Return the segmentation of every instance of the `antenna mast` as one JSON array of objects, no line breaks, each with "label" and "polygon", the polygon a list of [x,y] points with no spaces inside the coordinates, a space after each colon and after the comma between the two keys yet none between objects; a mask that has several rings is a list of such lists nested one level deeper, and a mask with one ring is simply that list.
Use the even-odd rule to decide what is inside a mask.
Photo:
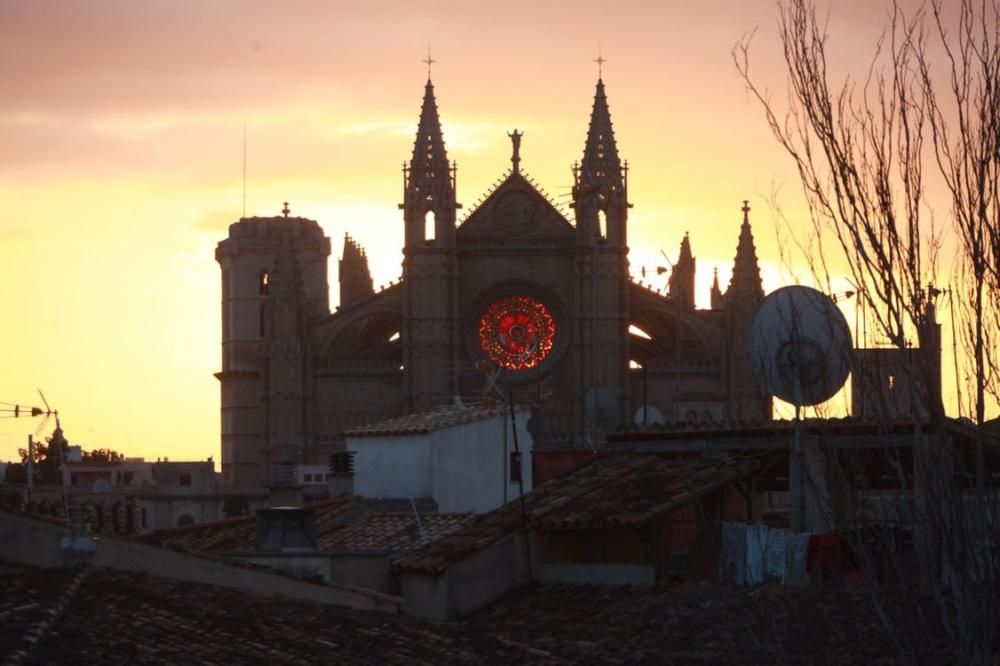
[{"label": "antenna mast", "polygon": [[242,196],[242,217],[246,218],[246,182],[247,160],[247,124],[244,120],[243,137],[243,166],[242,181],[243,185]]}]

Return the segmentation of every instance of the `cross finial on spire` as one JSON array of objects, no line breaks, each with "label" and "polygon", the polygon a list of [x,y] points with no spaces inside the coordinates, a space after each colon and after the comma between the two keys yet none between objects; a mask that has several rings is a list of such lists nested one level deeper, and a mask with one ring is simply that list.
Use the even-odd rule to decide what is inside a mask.
[{"label": "cross finial on spire", "polygon": [[748,214],[750,210],[749,204],[749,200],[743,200],[743,206],[741,209],[744,215],[744,222],[748,224]]},{"label": "cross finial on spire", "polygon": [[603,58],[601,46],[599,44],[598,52],[598,56],[593,62],[598,63],[598,69],[599,79],[603,78],[602,77],[602,72],[603,64],[608,60]]},{"label": "cross finial on spire", "polygon": [[290,202],[287,201],[283,202],[283,204],[282,214],[286,218],[288,217],[290,213],[289,203]]},{"label": "cross finial on spire", "polygon": [[426,59],[422,61],[427,65],[428,79],[429,81],[431,78],[431,66],[437,61],[432,58],[431,53],[430,45],[428,45],[427,55]]}]

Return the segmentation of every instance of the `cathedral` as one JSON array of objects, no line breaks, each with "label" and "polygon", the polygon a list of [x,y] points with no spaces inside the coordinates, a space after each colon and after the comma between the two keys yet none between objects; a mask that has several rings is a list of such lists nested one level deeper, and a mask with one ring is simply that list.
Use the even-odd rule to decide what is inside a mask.
[{"label": "cathedral", "polygon": [[688,236],[684,236],[664,294],[630,278],[628,256],[628,163],[619,156],[603,81],[598,79],[582,157],[573,167],[571,214],[564,215],[520,168],[520,133],[513,131],[511,165],[496,186],[462,217],[456,191],[457,166],[448,160],[432,82],[427,80],[411,159],[405,167],[401,211],[403,257],[401,280],[375,292],[363,248],[347,236],[339,263],[339,307],[330,312],[327,267],[332,244],[316,221],[290,215],[244,218],[233,224],[215,252],[222,274],[222,370],[216,375],[221,384],[222,468],[226,483],[250,486],[270,482],[274,463],[322,463],[342,445],[345,430],[387,418],[452,405],[507,398],[537,407],[533,428],[536,452],[596,448],[606,432],[635,425],[770,419],[771,401],[754,380],[746,352],[749,321],[764,295],[745,201],[731,280],[724,292],[715,278],[710,309],[695,308],[695,261]]}]

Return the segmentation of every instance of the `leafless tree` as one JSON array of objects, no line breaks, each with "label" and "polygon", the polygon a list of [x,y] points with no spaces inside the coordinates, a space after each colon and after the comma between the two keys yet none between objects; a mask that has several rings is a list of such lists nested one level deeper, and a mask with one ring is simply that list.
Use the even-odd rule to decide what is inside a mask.
[{"label": "leafless tree", "polygon": [[[997,354],[990,328],[1000,323],[998,267],[1000,135],[1000,0],[959,0],[947,8],[938,0],[908,16],[894,4],[865,81],[831,85],[827,64],[827,32],[812,0],[779,0],[778,28],[788,74],[788,105],[777,104],[750,74],[750,37],[735,46],[734,61],[752,96],[760,102],[773,135],[795,163],[809,210],[814,240],[800,245],[821,249],[811,255],[813,275],[822,280],[831,274],[822,240],[831,237],[844,260],[865,312],[876,330],[903,353],[914,336],[923,354],[907,354],[911,384],[940,385],[934,358],[939,344],[932,318],[938,253],[955,239],[958,270],[951,284],[966,355],[960,361],[972,379],[977,427],[986,420],[987,394],[995,389]],[[870,581],[874,605],[905,662],[939,663],[941,649],[947,649],[960,664],[992,664],[996,655],[1000,615],[996,500],[985,487],[982,427],[965,431],[944,416],[940,395],[930,391],[909,396],[914,417],[909,445],[892,438],[888,409],[882,413],[882,441],[867,452],[825,451],[817,494],[824,497],[827,523],[854,540],[856,554]],[[885,513],[891,508],[895,520],[914,526],[916,558],[910,561],[882,538],[877,549],[864,534],[890,525]],[[930,213],[926,181],[941,176],[950,195],[951,224],[938,230]],[[975,440],[976,494],[962,485],[964,462],[955,443]],[[895,476],[896,493],[873,504],[872,463]],[[938,84],[941,69],[931,54],[944,53],[946,86]],[[949,30],[949,15],[957,4],[957,30]]]},{"label": "leafless tree", "polygon": [[[988,328],[997,315],[1000,284],[997,279],[999,261],[997,237],[1000,232],[1000,3],[995,0],[964,1],[949,6],[958,12],[957,22],[950,31],[945,7],[941,0],[932,0],[933,31],[945,56],[945,77],[935,77],[934,64],[925,49],[915,49],[937,164],[951,198],[953,224],[959,244],[960,279],[956,282],[968,307],[960,308],[963,321],[961,336],[972,365],[973,411],[977,425],[985,422],[987,388],[995,385],[996,347]],[[982,442],[977,449],[977,481],[981,489],[984,477]],[[940,84],[940,78],[947,79],[947,87]]]}]

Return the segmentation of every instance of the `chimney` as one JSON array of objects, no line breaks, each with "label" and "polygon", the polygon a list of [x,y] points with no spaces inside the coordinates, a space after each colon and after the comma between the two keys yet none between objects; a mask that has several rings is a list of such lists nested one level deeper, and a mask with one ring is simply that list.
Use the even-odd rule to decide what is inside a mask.
[{"label": "chimney", "polygon": [[63,565],[67,568],[73,568],[85,566],[92,561],[96,553],[97,541],[90,533],[89,512],[89,507],[82,505],[73,504],[68,507],[67,521],[69,529],[68,533],[61,538],[60,542]]},{"label": "chimney", "polygon": [[315,552],[315,532],[314,509],[298,507],[273,507],[265,509],[258,509],[256,522],[257,532],[256,546],[259,551],[272,552]]},{"label": "chimney", "polygon": [[270,507],[300,507],[305,505],[303,487],[296,482],[295,466],[291,463],[281,462],[271,464],[271,472],[270,483],[268,487]]}]

